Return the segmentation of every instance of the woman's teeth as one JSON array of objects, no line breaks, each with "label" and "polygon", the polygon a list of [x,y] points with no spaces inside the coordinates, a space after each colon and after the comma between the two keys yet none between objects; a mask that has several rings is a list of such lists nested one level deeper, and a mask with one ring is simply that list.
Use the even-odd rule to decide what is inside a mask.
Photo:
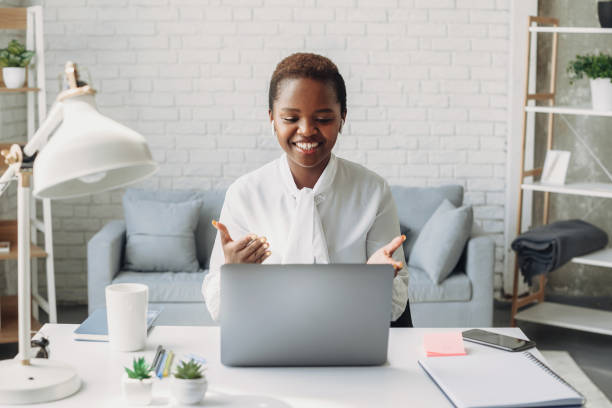
[{"label": "woman's teeth", "polygon": [[299,143],[299,142],[295,144],[300,150],[308,152],[313,150],[320,144],[318,143]]}]

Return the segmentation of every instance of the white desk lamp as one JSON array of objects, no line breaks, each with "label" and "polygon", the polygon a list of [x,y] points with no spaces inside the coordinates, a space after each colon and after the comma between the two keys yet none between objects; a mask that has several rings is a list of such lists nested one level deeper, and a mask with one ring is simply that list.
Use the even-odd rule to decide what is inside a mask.
[{"label": "white desk lamp", "polygon": [[[144,137],[132,130],[102,115],[96,110],[94,98],[95,91],[89,86],[79,82],[75,64],[68,61],[65,69],[70,88],[60,93],[48,116],[26,146],[12,145],[10,151],[2,151],[9,166],[0,179],[0,196],[14,177],[18,175],[18,307],[19,353],[15,359],[0,361],[0,404],[16,404],[35,403],[56,400],[71,395],[80,389],[80,379],[73,368],[51,359],[30,358],[31,304],[30,259],[30,194],[32,172],[34,177],[34,193],[37,197],[53,199],[68,198],[92,194],[127,185],[145,178],[154,173],[158,166],[153,160]],[[47,144],[47,139],[61,122],[59,128]]]}]

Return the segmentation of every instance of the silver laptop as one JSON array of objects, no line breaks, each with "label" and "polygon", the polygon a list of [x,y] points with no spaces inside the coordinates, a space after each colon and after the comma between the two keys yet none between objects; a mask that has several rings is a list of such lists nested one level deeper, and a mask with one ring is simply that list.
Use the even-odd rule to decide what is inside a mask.
[{"label": "silver laptop", "polygon": [[389,265],[342,264],[288,265],[230,264],[221,267],[221,292],[220,315],[221,337],[221,363],[231,366],[304,366],[377,365],[384,364],[387,359],[388,337],[391,317],[393,268]]}]

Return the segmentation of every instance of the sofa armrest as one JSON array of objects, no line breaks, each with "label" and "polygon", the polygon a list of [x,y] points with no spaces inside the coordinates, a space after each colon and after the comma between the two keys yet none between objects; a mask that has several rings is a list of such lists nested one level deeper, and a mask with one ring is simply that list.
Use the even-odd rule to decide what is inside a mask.
[{"label": "sofa armrest", "polygon": [[105,306],[105,287],[110,284],[112,280],[120,270],[126,238],[126,226],[124,220],[113,220],[108,223],[88,241],[87,250],[88,282],[88,310],[90,314],[94,309]]},{"label": "sofa armrest", "polygon": [[486,323],[487,326],[491,326],[493,322],[493,299],[494,257],[495,245],[493,240],[486,236],[472,236],[467,243],[465,270],[472,284],[472,302],[474,306],[471,310],[476,310],[479,315],[473,317],[479,324]]}]

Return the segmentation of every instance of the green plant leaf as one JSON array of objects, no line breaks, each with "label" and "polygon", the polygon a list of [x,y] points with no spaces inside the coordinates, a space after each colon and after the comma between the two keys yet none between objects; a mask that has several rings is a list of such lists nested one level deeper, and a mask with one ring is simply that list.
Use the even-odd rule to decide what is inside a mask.
[{"label": "green plant leaf", "polygon": [[582,79],[585,75],[589,78],[593,79],[602,78],[610,78],[612,82],[612,56],[602,53],[598,55],[589,54],[585,55],[577,55],[575,59],[569,62],[566,71],[570,80],[570,84],[573,84],[575,79]]},{"label": "green plant leaf", "polygon": [[151,369],[146,363],[144,357],[137,358],[139,359],[133,358],[133,369],[131,370],[125,366],[124,368],[129,378],[140,379],[140,380],[145,379],[151,378],[150,373]]},{"label": "green plant leaf", "polygon": [[204,368],[198,363],[194,360],[192,358],[189,362],[181,361],[177,367],[174,374],[175,377],[181,379],[198,379],[203,377]]},{"label": "green plant leaf", "polygon": [[24,67],[28,66],[33,58],[35,53],[32,51],[25,51],[21,56],[21,66]]},{"label": "green plant leaf", "polygon": [[27,51],[25,47],[20,43],[16,40],[11,40],[8,45],[6,49],[0,50],[0,67],[24,67],[28,65],[31,61],[36,52],[32,51]]}]

